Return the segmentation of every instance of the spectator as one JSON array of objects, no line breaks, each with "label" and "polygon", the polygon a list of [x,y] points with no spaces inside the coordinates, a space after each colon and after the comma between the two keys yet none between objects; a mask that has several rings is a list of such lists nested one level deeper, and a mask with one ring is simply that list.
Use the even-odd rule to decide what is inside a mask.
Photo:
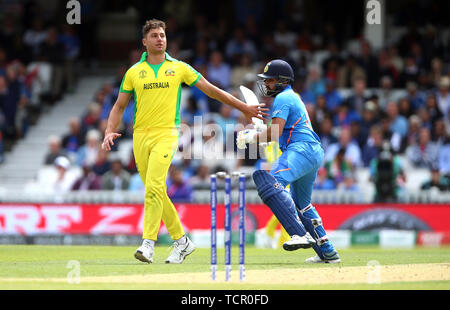
[{"label": "spectator", "polygon": [[421,189],[424,190],[429,190],[432,188],[436,188],[440,190],[441,191],[445,191],[450,190],[450,185],[447,178],[441,176],[440,172],[438,168],[433,168],[431,171],[431,179],[425,182],[421,185]]},{"label": "spectator", "polygon": [[419,144],[411,146],[407,148],[406,153],[408,158],[415,167],[426,167],[431,169],[437,164],[439,149],[437,145],[431,141],[430,132],[428,128],[421,128],[419,135]]},{"label": "spectator", "polygon": [[318,96],[324,95],[326,90],[325,87],[325,81],[321,76],[320,67],[316,65],[310,65],[308,70],[308,74],[306,80],[306,85],[305,86],[306,90],[312,94],[312,96],[311,100],[315,101],[313,100]]},{"label": "spectator", "polygon": [[439,109],[444,115],[445,121],[449,121],[450,114],[449,116],[450,108],[450,77],[446,76],[440,79],[439,85],[439,89],[436,95],[437,99],[437,105]]},{"label": "spectator", "polygon": [[377,202],[396,202],[401,196],[403,187],[406,180],[406,176],[403,170],[400,158],[396,155],[394,155],[390,146],[389,142],[385,141],[377,158],[372,159],[370,163],[370,180],[375,183],[376,191],[374,201]]},{"label": "spectator", "polygon": [[214,121],[220,128],[222,132],[223,143],[225,144],[229,136],[234,134],[234,129],[237,123],[236,117],[233,116],[233,108],[228,105],[222,104],[220,108],[220,114],[219,114],[214,117]]},{"label": "spectator", "polygon": [[87,132],[91,129],[97,129],[100,127],[101,117],[101,106],[97,103],[94,102],[89,105],[86,113],[82,118],[82,132]]},{"label": "spectator", "polygon": [[324,95],[326,100],[327,108],[328,110],[332,112],[336,112],[338,107],[342,102],[342,98],[336,88],[336,84],[334,80],[330,79],[326,79],[326,90]]},{"label": "spectator", "polygon": [[347,176],[352,176],[352,170],[353,168],[351,163],[345,159],[346,148],[341,148],[337,153],[335,158],[330,161],[326,162],[324,166],[327,172],[328,178],[333,181],[336,188],[340,187],[340,183],[344,182]]},{"label": "spectator", "polygon": [[285,21],[281,20],[277,22],[276,29],[273,35],[276,45],[285,47],[288,49],[294,49],[297,41],[297,36],[295,32],[290,29]]},{"label": "spectator", "polygon": [[209,51],[208,44],[207,40],[203,37],[196,40],[195,47],[194,57],[192,61],[193,66],[194,68],[198,68],[200,66],[206,65],[208,61],[208,55]]},{"label": "spectator", "polygon": [[47,32],[44,28],[44,23],[42,19],[36,16],[32,23],[32,28],[25,31],[23,39],[25,45],[32,50],[32,55],[35,60],[39,55],[42,55],[41,49],[44,42],[47,38]]},{"label": "spectator", "polygon": [[339,88],[348,88],[352,87],[353,83],[356,79],[362,79],[366,80],[366,75],[363,69],[357,64],[355,56],[349,55],[346,60],[344,66],[339,69],[338,73],[338,77],[337,84]]},{"label": "spectator", "polygon": [[251,59],[249,55],[248,54],[244,54],[238,59],[240,60],[238,64],[231,69],[231,84],[232,86],[237,88],[241,85],[243,85],[246,81],[246,76],[253,75],[254,77],[257,73],[255,69],[252,65]]},{"label": "spectator", "polygon": [[434,57],[431,62],[431,66],[430,79],[432,84],[435,85],[439,85],[439,84],[441,80],[444,69],[444,65],[443,60],[437,57]]},{"label": "spectator", "polygon": [[240,63],[240,59],[243,55],[247,55],[250,59],[256,59],[257,53],[256,47],[253,42],[246,37],[245,30],[241,27],[237,27],[234,31],[234,37],[227,42],[225,50],[225,55],[227,59],[232,63],[230,64],[236,65]]},{"label": "spectator", "polygon": [[333,160],[340,149],[346,149],[345,155],[345,159],[351,163],[353,167],[358,167],[361,163],[361,152],[359,146],[353,140],[350,129],[347,127],[342,127],[339,138],[339,142],[333,144],[329,146],[325,155],[326,162]]},{"label": "spectator", "polygon": [[406,97],[404,97],[400,99],[398,105],[398,113],[402,116],[406,118],[404,119],[409,119],[410,116],[414,114],[414,112],[410,102],[408,98]]},{"label": "spectator", "polygon": [[402,150],[404,138],[402,141],[402,138],[400,134],[391,130],[391,123],[389,119],[385,113],[383,113],[381,117],[380,123],[380,127],[382,131],[383,136],[383,140],[389,141],[391,147],[394,152],[399,152]]},{"label": "spectator", "polygon": [[62,25],[63,30],[59,38],[59,42],[60,41],[64,47],[64,70],[65,80],[67,84],[67,90],[70,94],[74,91],[75,83],[75,63],[80,53],[81,48],[79,39],[75,31],[73,26],[66,24]]},{"label": "spectator", "polygon": [[169,170],[169,178],[167,181],[167,193],[169,197],[172,201],[181,201],[188,202],[192,200],[193,189],[189,183],[182,178],[182,173],[181,169],[173,165]]},{"label": "spectator", "polygon": [[329,146],[333,144],[338,142],[337,138],[333,135],[332,131],[333,127],[333,123],[330,117],[325,117],[321,123],[320,124],[320,128],[318,132],[319,137],[321,141],[324,151],[327,152],[328,145]]},{"label": "spectator", "polygon": [[412,115],[409,119],[409,127],[406,144],[410,146],[415,145],[417,144],[419,140],[419,136],[420,128],[422,127],[422,123],[420,118],[416,115]]},{"label": "spectator", "polygon": [[436,95],[434,94],[429,94],[427,97],[425,107],[428,112],[428,113],[431,123],[434,123],[439,119],[443,118],[444,115],[440,109],[437,102]]},{"label": "spectator", "polygon": [[193,187],[200,186],[208,186],[210,181],[210,170],[208,166],[204,164],[201,164],[197,169],[197,171],[195,175],[189,180],[189,184],[193,186]]},{"label": "spectator", "polygon": [[108,158],[109,153],[106,151],[101,149],[99,150],[97,158],[95,162],[92,166],[92,169],[97,175],[102,176],[111,169],[111,163]]},{"label": "spectator", "polygon": [[64,149],[67,153],[75,153],[78,151],[79,147],[83,145],[85,142],[85,136],[81,130],[81,123],[79,119],[75,117],[74,117],[69,120],[69,133],[68,133],[63,137],[62,141],[62,145]]},{"label": "spectator", "polygon": [[118,157],[112,161],[111,166],[111,170],[106,173],[102,176],[102,190],[113,190],[115,191],[126,190],[129,188],[131,175],[127,171],[123,169],[122,161]]},{"label": "spectator", "polygon": [[369,136],[369,133],[372,127],[373,126],[379,122],[378,118],[377,117],[377,108],[374,102],[369,100],[365,103],[360,124],[360,134],[363,140],[366,141]]},{"label": "spectator", "polygon": [[48,30],[46,40],[41,44],[40,49],[41,56],[45,61],[50,63],[52,67],[51,91],[51,95],[53,100],[60,100],[63,91],[64,69],[64,46],[59,40],[59,34],[58,30],[54,26]]},{"label": "spectator", "polygon": [[384,50],[383,50],[379,53],[378,57],[379,65],[379,73],[382,78],[385,77],[389,77],[390,80],[393,87],[397,86],[399,77],[399,73],[396,67],[393,65],[392,60],[389,54]]},{"label": "spectator", "polygon": [[337,107],[336,112],[334,119],[334,125],[338,127],[344,126],[348,126],[353,122],[359,122],[360,120],[360,115],[356,112],[355,111],[350,109],[348,101],[345,101]]},{"label": "spectator", "polygon": [[423,92],[418,90],[418,84],[415,82],[410,81],[406,83],[407,97],[406,97],[410,102],[413,110],[417,110],[425,105],[425,96]]},{"label": "spectator", "polygon": [[433,128],[433,124],[431,120],[431,116],[430,113],[427,108],[422,108],[417,111],[416,110],[416,115],[419,117],[422,124],[422,127],[426,127],[427,128],[431,131]]},{"label": "spectator", "polygon": [[101,188],[101,177],[100,177],[93,172],[91,166],[85,164],[82,168],[83,173],[81,177],[76,180],[72,187],[72,190],[77,191],[96,190],[100,190]]},{"label": "spectator", "polygon": [[223,61],[223,57],[221,52],[216,50],[212,52],[208,66],[207,75],[210,81],[214,84],[220,88],[227,90],[230,86],[231,76],[231,69],[229,65]]},{"label": "spectator", "polygon": [[443,120],[442,119],[438,119],[434,123],[432,135],[432,140],[438,147],[442,146],[445,142],[448,136],[449,136],[448,131]]},{"label": "spectator", "polygon": [[99,152],[101,148],[101,135],[99,131],[95,129],[92,129],[87,132],[86,137],[86,144],[79,148],[77,154],[77,166],[81,166],[85,164],[92,165],[96,163]]},{"label": "spectator", "polygon": [[354,139],[354,140],[358,145],[361,151],[365,144],[366,144],[367,140],[368,137],[363,135],[363,133],[361,129],[361,125],[359,121],[351,121],[350,126],[350,128],[351,134]]},{"label": "spectator", "polygon": [[22,131],[22,127],[20,114],[20,110],[25,108],[28,99],[26,93],[25,85],[19,76],[18,67],[13,64],[7,65],[5,79],[0,76],[0,93],[3,93],[3,104],[2,108],[5,119],[4,131],[5,137],[10,140],[16,140]]},{"label": "spectator", "polygon": [[67,155],[62,148],[61,142],[61,138],[60,137],[55,135],[51,135],[48,139],[48,144],[49,150],[45,157],[44,161],[44,165],[50,165],[54,164],[56,159],[59,157],[67,157]]},{"label": "spectator", "polygon": [[139,173],[135,173],[131,176],[130,181],[130,182],[128,190],[133,192],[137,192],[142,191],[140,192],[145,192],[145,186]]},{"label": "spectator", "polygon": [[368,99],[366,95],[366,82],[363,78],[358,78],[353,81],[353,86],[352,93],[348,98],[349,106],[351,110],[353,110],[362,115],[364,110],[365,104]]},{"label": "spectator", "polygon": [[410,55],[405,58],[405,64],[402,72],[400,75],[399,86],[402,88],[406,87],[407,83],[413,81],[411,82],[416,82],[418,81],[419,73],[419,67],[417,63],[415,58],[411,55]]},{"label": "spectator", "polygon": [[393,101],[389,101],[387,105],[386,113],[390,123],[390,129],[393,133],[397,133],[401,138],[405,137],[408,131],[408,123],[407,119],[403,116],[399,115],[398,106],[396,102]]},{"label": "spectator", "polygon": [[377,158],[379,154],[380,150],[382,146],[383,138],[382,132],[380,127],[376,125],[373,125],[370,130],[370,135],[365,146],[363,147],[362,154],[362,159],[364,167],[368,167],[373,158]]},{"label": "spectator", "polygon": [[314,184],[314,189],[317,190],[332,190],[336,189],[336,187],[333,181],[328,178],[328,174],[326,169],[324,167],[320,167],[318,171],[317,177]]},{"label": "spectator", "polygon": [[393,82],[391,77],[387,76],[383,76],[381,79],[380,84],[380,88],[377,93],[379,100],[379,104],[378,104],[381,110],[386,111],[386,109],[388,102],[392,101],[396,102],[399,98],[398,97],[395,93],[393,89]]},{"label": "spectator", "polygon": [[31,93],[30,104],[37,107],[41,105],[42,101],[46,101],[51,103],[51,99],[49,95],[51,90],[52,72],[52,66],[47,62],[46,62],[42,56],[28,64],[27,69],[27,74],[26,83],[27,83]]},{"label": "spectator", "polygon": [[361,66],[364,71],[367,78],[367,85],[369,88],[373,88],[377,87],[379,82],[378,63],[377,58],[372,54],[372,50],[369,42],[365,41],[361,41],[361,55],[358,60],[358,62]]},{"label": "spectator", "polygon": [[[326,106],[326,100],[324,96],[322,95],[319,96],[318,95],[315,103],[316,103],[315,111],[316,115],[316,118],[319,123],[323,121],[326,117],[330,117],[329,114],[330,114]],[[304,101],[305,105],[308,104],[314,104],[314,102],[312,102],[308,103]]]},{"label": "spectator", "polygon": [[62,194],[67,192],[71,190],[73,182],[73,180],[67,173],[70,167],[70,162],[65,156],[60,156],[55,159],[54,164],[57,170],[57,174],[56,174],[54,179],[50,180],[46,187],[44,185],[44,191],[56,194]]}]

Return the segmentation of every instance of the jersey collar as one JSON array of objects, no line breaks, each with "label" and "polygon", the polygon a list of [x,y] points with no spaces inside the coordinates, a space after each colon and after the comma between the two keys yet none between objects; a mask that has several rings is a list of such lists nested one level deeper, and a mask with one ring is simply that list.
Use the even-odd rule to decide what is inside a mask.
[{"label": "jersey collar", "polygon": [[[144,51],[142,55],[139,63],[141,63],[145,61],[146,61],[146,59],[148,55],[148,53]],[[170,61],[174,61],[174,57],[173,59],[166,51],[165,54],[165,59]]]},{"label": "jersey collar", "polygon": [[289,91],[287,90],[292,90],[292,86],[291,85],[287,85],[282,92]]}]

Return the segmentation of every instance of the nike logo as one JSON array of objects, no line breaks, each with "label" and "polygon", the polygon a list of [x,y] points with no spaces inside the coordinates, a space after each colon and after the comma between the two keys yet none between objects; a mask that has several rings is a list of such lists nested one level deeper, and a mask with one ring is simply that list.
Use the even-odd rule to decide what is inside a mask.
[{"label": "nike logo", "polygon": [[167,158],[168,156],[168,154],[166,154],[165,153],[164,158]]}]

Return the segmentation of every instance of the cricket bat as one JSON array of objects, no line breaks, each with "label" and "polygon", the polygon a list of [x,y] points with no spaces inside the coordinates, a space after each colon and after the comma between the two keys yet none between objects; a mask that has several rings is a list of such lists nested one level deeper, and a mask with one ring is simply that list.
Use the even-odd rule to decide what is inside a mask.
[{"label": "cricket bat", "polygon": [[[253,91],[242,85],[241,84],[240,89],[244,97],[245,101],[247,105],[258,105],[259,103],[257,97]],[[253,117],[252,120],[254,127],[257,131],[261,131],[266,128],[266,126],[263,121],[263,120]],[[260,145],[264,146],[268,144],[266,143],[260,143]]]},{"label": "cricket bat", "polygon": [[[247,105],[258,105],[259,103],[257,98],[254,92],[246,87],[241,85],[240,89],[244,97],[245,101]],[[252,120],[253,125],[254,125],[257,130],[264,126],[264,124],[263,120],[253,117]]]}]

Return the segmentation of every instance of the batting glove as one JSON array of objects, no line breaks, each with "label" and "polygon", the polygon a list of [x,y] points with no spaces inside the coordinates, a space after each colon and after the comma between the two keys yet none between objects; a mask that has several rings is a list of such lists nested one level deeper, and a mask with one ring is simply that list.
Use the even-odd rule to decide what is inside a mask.
[{"label": "batting glove", "polygon": [[248,129],[240,131],[239,131],[237,136],[236,143],[238,148],[240,149],[244,149],[246,148],[246,144],[252,144],[257,142],[257,135],[258,133],[256,129]]}]

